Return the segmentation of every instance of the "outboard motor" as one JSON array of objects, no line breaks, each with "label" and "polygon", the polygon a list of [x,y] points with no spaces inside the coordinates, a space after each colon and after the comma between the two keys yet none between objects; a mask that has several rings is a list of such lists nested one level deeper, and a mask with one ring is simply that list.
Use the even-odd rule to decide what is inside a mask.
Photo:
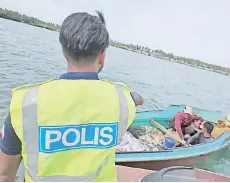
[{"label": "outboard motor", "polygon": [[205,182],[205,180],[199,179],[197,179],[194,173],[194,168],[190,167],[176,166],[174,167],[170,167],[162,169],[160,171],[152,173],[144,177],[141,181],[142,182]]}]

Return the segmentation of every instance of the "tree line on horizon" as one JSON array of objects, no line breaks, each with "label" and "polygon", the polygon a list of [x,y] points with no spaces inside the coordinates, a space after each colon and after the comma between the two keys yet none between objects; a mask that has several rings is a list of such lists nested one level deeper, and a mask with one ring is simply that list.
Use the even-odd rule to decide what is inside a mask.
[{"label": "tree line on horizon", "polygon": [[28,16],[24,14],[21,14],[15,11],[0,8],[0,18],[2,18],[14,21],[25,23],[30,25],[39,27],[47,29],[54,31],[57,31],[60,27],[60,25],[48,22],[49,23],[40,20],[36,18]]},{"label": "tree line on horizon", "polygon": [[230,74],[230,68],[217,65],[204,62],[197,59],[189,58],[185,57],[177,56],[172,53],[167,53],[161,50],[157,49],[151,49],[147,47],[143,46],[130,44],[126,44],[119,42],[111,40],[110,43],[113,46],[117,47],[134,51],[139,53],[144,54],[155,57],[159,58],[168,59],[168,60],[177,62],[193,66],[200,68],[203,68],[218,72],[224,74]]}]

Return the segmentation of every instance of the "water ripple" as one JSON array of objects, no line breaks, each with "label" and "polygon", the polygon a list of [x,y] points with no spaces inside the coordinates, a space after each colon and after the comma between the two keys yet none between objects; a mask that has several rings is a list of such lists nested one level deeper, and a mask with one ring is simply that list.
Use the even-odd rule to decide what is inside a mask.
[{"label": "water ripple", "polygon": [[[138,107],[138,111],[146,110],[161,109],[166,107],[170,104],[185,104],[217,111],[221,111],[226,114],[230,112],[230,99],[229,95],[230,87],[230,77],[197,69],[183,65],[161,60],[116,48],[110,47],[108,50],[104,69],[99,77],[113,81],[124,82],[133,90],[141,94],[145,100],[145,106]],[[58,76],[66,71],[66,62],[62,55],[57,33],[10,21],[0,19],[0,75],[0,124],[2,124],[7,114],[11,96],[11,89],[17,86],[32,83],[40,82],[49,78]],[[229,154],[224,151],[222,157],[217,160],[213,159],[201,166],[218,171],[223,170],[223,163],[227,173],[230,172],[230,167]]]}]

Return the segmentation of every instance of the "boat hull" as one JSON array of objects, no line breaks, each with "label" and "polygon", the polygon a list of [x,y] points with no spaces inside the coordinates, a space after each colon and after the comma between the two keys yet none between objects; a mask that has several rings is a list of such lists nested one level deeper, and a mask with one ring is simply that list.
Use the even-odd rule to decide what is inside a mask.
[{"label": "boat hull", "polygon": [[191,157],[176,159],[168,159],[152,161],[142,161],[124,162],[117,162],[116,165],[126,166],[128,167],[141,168],[151,170],[159,170],[167,167],[176,166],[190,166],[194,165],[198,162],[208,157],[212,153],[208,153],[208,154],[196,156],[195,157]]},{"label": "boat hull", "polygon": [[[131,167],[148,169],[149,170],[157,170],[171,166],[189,166],[194,165],[201,160],[205,159],[213,153],[215,153],[226,147],[230,145],[230,132],[225,132],[219,135],[214,140],[203,144],[199,144],[191,146],[181,147],[174,148],[173,150],[148,152],[128,152],[116,153],[116,164]],[[154,120],[166,128],[167,128],[170,120],[180,111],[184,109],[185,105],[172,105],[167,108],[163,110],[155,110],[142,112],[138,112],[133,123],[132,123],[131,127],[138,127],[147,125],[152,127],[156,127],[151,122],[151,120]],[[226,118],[221,112],[211,111],[203,109],[192,107],[194,113],[202,117],[206,120],[212,121],[216,121],[220,119],[224,120]]]}]

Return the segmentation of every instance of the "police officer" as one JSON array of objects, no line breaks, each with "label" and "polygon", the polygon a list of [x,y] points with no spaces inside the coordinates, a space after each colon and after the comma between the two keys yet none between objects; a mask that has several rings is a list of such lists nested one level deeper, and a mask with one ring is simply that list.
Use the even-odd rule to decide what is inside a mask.
[{"label": "police officer", "polygon": [[16,88],[12,90],[12,98],[10,106],[10,112],[4,125],[4,136],[2,140],[0,159],[0,181],[14,181],[16,172],[22,158],[24,159],[25,177],[25,181],[50,181],[54,182],[61,181],[69,182],[86,181],[117,181],[115,162],[115,148],[122,136],[134,119],[136,110],[135,106],[143,103],[142,98],[136,93],[132,93],[128,87],[122,83],[115,83],[104,80],[99,80],[98,74],[103,68],[106,50],[109,45],[109,35],[105,25],[105,21],[103,15],[98,12],[98,16],[93,16],[86,13],[76,13],[72,14],[65,19],[61,27],[59,39],[63,50],[63,54],[67,61],[67,73],[61,75],[59,79],[53,79],[41,83],[28,85]]}]

